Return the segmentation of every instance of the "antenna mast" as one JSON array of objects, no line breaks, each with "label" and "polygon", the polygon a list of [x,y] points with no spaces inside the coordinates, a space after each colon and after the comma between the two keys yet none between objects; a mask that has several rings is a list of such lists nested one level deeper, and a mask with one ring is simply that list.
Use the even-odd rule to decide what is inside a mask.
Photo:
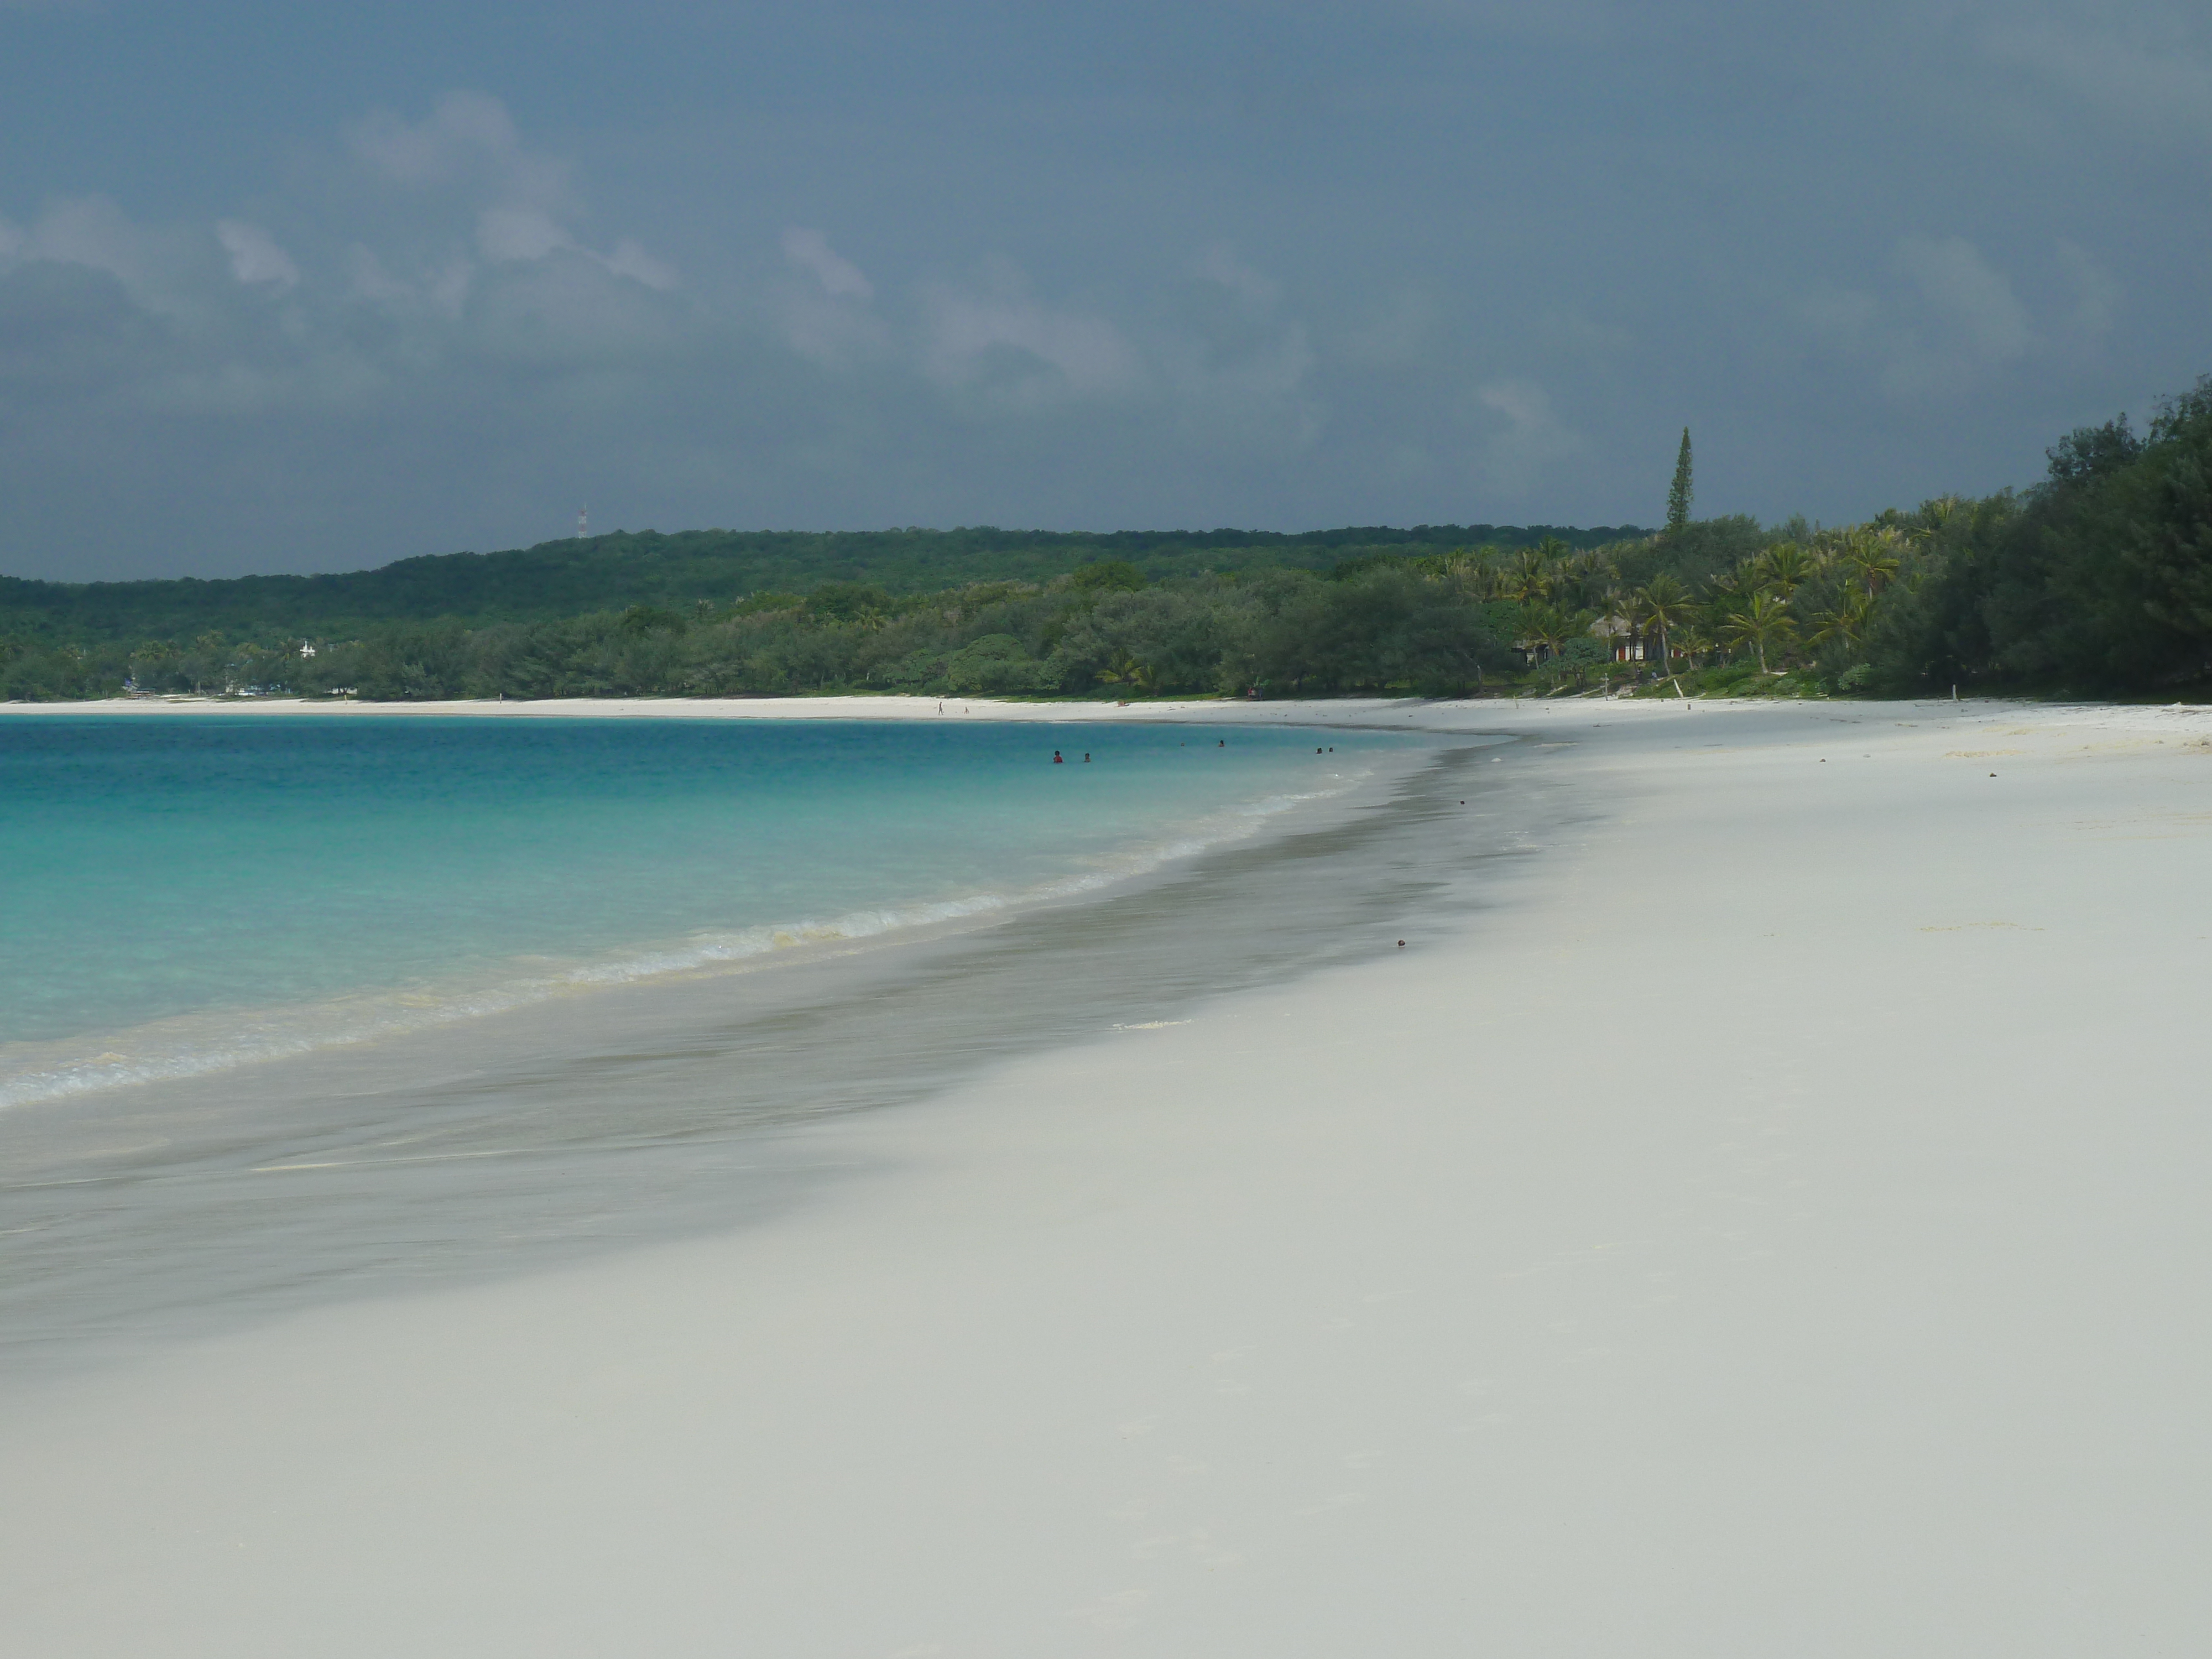
[{"label": "antenna mast", "polygon": [[575,537],[578,539],[586,538],[588,532],[588,507],[580,507],[577,518]]}]

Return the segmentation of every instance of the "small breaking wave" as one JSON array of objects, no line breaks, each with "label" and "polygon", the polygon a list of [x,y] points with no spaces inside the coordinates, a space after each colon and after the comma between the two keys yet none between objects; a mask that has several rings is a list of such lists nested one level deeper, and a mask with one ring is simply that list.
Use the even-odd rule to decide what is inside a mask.
[{"label": "small breaking wave", "polygon": [[888,941],[950,924],[996,918],[1046,903],[1078,899],[1254,834],[1299,805],[1345,794],[1370,775],[1362,769],[1337,774],[1329,786],[1242,803],[1188,824],[1170,839],[1123,848],[1057,878],[1018,889],[980,890],[930,900],[859,908],[837,915],[708,931],[562,963],[542,957],[510,959],[489,978],[363,991],[307,1003],[202,1012],[159,1019],[122,1030],[0,1045],[0,1110],[50,1103],[133,1085],[193,1079],[341,1047],[375,1043],[603,989],[759,968],[796,949]]}]

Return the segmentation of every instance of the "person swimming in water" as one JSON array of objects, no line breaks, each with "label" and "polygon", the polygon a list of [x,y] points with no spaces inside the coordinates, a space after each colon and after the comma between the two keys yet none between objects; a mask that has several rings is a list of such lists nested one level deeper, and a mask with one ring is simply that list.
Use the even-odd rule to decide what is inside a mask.
[{"label": "person swimming in water", "polygon": [[1064,763],[1063,757],[1060,751],[1056,749],[1053,751],[1052,763],[1056,764]]}]

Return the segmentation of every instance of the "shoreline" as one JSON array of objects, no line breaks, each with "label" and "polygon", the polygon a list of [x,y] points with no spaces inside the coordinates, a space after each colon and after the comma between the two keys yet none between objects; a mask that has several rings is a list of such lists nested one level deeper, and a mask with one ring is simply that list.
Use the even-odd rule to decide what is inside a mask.
[{"label": "shoreline", "polygon": [[400,702],[289,698],[139,697],[61,702],[0,702],[0,716],[129,715],[451,716],[495,719],[847,719],[900,720],[978,719],[1047,722],[1251,720],[1352,728],[1382,714],[1413,709],[1463,712],[1589,708],[1696,708],[1705,710],[1806,707],[1884,707],[1888,704],[1818,703],[1768,699],[1618,699],[1583,696],[1517,699],[1503,696],[1432,699],[1414,696],[1253,699],[1237,698],[1163,699],[1125,703],[1102,699],[1039,702],[904,695],[828,694],[815,696],[678,698],[630,697]]},{"label": "shoreline", "polygon": [[[1365,757],[1368,771],[1349,784],[1240,799],[1180,827],[1176,837],[1117,848],[1115,868],[1087,864],[1021,889],[994,889],[968,896],[863,907],[853,913],[780,917],[728,925],[717,933],[633,938],[552,967],[544,955],[508,960],[501,976],[488,980],[364,984],[316,1001],[190,1011],[142,1023],[0,1045],[0,1115],[106,1091],[221,1073],[331,1048],[407,1042],[411,1036],[611,990],[675,985],[958,936],[1050,907],[1111,899],[1197,858],[1253,839],[1305,831],[1360,807],[1422,764],[1423,752],[1376,750]],[[146,1054],[147,1047],[198,1047],[191,1039],[207,1025],[263,1032],[264,1051],[214,1063],[175,1065]],[[112,1049],[112,1077],[26,1092],[44,1079],[30,1066],[63,1066]],[[283,1031],[337,1024],[343,1016],[345,1034],[282,1036]]]},{"label": "shoreline", "polygon": [[[880,1109],[940,1089],[997,1060],[1115,1024],[1176,1020],[1223,984],[1292,977],[1302,954],[1338,952],[1343,908],[1376,884],[1344,866],[1354,847],[1387,847],[1407,795],[1483,740],[1368,750],[1364,778],[1097,885],[867,937],[824,940],[340,1042],[25,1103],[0,1112],[0,1164],[23,1239],[0,1238],[0,1374],[108,1364],[199,1331],[386,1291],[391,1282],[511,1276],[615,1248],[728,1225],[787,1176],[777,1136],[812,1115]],[[314,1237],[262,1237],[325,1200],[343,1206]],[[734,1172],[737,1199],[702,1192],[701,1159]],[[384,1212],[414,1212],[412,1247],[385,1240]],[[584,1229],[561,1218],[556,1189],[599,1218]],[[141,1195],[114,1209],[82,1200],[107,1187]],[[118,1277],[118,1264],[152,1260],[158,1270]],[[1170,972],[1147,964],[1170,947],[1180,959]],[[1300,889],[1333,869],[1327,896]]]},{"label": "shoreline", "polygon": [[789,1654],[1458,1654],[1472,1645],[1599,1652],[2150,1653],[2185,1648],[2212,1617],[2195,1561],[2212,1541],[2212,1448],[2198,1420],[2212,1355],[2188,1309],[2212,1245],[2212,1140],[2195,1109],[2203,854],[2212,835],[2212,720],[2201,711],[1838,704],[1438,707],[1527,739],[1502,766],[1560,792],[1542,851],[1407,948],[1216,997],[1186,1022],[1057,1041],[901,1110],[796,1126],[783,1144],[829,1179],[744,1230],[507,1282],[323,1310],[86,1379],[0,1395],[0,1440],[18,1495],[0,1528],[0,1628],[28,1652],[720,1653],[731,1643]]},{"label": "shoreline", "polygon": [[391,702],[307,699],[131,698],[70,702],[0,702],[0,719],[87,717],[460,718],[497,720],[878,720],[896,723],[939,720],[1057,724],[1130,723],[1303,726],[1320,729],[1420,731],[1444,734],[1525,736],[1559,726],[1679,720],[1700,716],[1857,723],[1893,721],[1907,711],[1919,721],[2029,720],[2051,729],[2212,730],[2212,704],[2021,701],[2002,696],[1906,699],[1620,698],[1581,694],[1558,697],[1428,699],[1415,696],[1249,699],[1170,699],[1126,704],[1102,700],[1034,702],[977,697],[941,699],[915,695],[837,695],[726,698],[595,698]]}]

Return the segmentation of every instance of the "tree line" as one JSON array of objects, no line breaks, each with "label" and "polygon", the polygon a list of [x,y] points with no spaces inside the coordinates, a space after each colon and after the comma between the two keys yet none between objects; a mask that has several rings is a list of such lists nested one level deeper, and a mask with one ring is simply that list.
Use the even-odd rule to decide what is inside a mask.
[{"label": "tree line", "polygon": [[389,621],[338,638],[208,630],[188,638],[113,641],[0,638],[0,697],[63,698],[143,693],[351,695],[366,699],[771,695],[842,690],[1012,696],[1306,695],[1635,690],[1659,695],[1913,694],[1948,688],[2143,695],[2212,680],[2212,379],[2160,406],[2141,434],[2124,418],[2076,430],[2052,447],[2038,484],[1977,499],[1947,495],[1842,526],[1691,517],[1690,438],[1684,434],[1665,530],[1580,546],[1563,537],[1444,547],[1418,540],[1348,549],[1328,568],[1146,568],[1132,559],[1100,558],[1041,579],[971,581],[923,593],[854,580],[682,605],[638,602],[526,621]]},{"label": "tree line", "polygon": [[347,694],[375,700],[798,694],[836,690],[991,695],[1326,694],[1403,687],[1427,695],[1459,695],[1515,666],[1508,607],[1492,606],[1423,561],[1389,559],[1324,575],[1297,570],[1206,574],[1150,584],[1127,562],[1100,561],[1048,583],[987,582],[931,594],[896,596],[871,584],[825,583],[807,594],[768,593],[683,609],[637,605],[547,622],[471,628],[454,622],[387,625],[347,641],[288,641],[239,647],[216,635],[128,649],[73,647],[46,654],[45,684],[24,686],[25,659],[0,672],[11,695],[82,696],[107,684],[147,692]]},{"label": "tree line", "polygon": [[0,665],[0,687],[9,695],[66,698],[107,693],[347,696],[372,700],[790,695],[844,690],[1003,696],[1332,695],[1358,692],[1454,696],[1488,689],[1552,692],[1692,678],[1691,690],[1741,690],[1745,678],[1847,690],[1881,605],[1914,580],[1925,553],[1918,526],[1893,522],[1775,539],[1747,517],[1680,524],[1672,534],[1580,550],[1557,538],[1518,550],[1492,544],[1419,555],[1369,550],[1323,571],[1209,572],[1151,582],[1132,562],[1099,560],[1048,582],[997,581],[906,596],[856,581],[678,607],[639,605],[532,623],[391,623],[347,639],[232,640],[215,630],[185,641],[22,649]]},{"label": "tree line", "polygon": [[689,610],[699,600],[760,592],[807,592],[826,582],[859,581],[905,595],[1007,580],[1046,584],[1090,562],[1128,562],[1153,582],[1197,574],[1290,568],[1321,571],[1363,551],[1426,552],[1470,544],[1530,545],[1548,537],[1583,548],[1640,533],[1632,529],[1421,526],[1408,529],[1370,527],[1291,533],[1238,530],[1094,532],[1018,532],[981,527],[838,532],[693,531],[668,534],[620,532],[487,554],[467,552],[411,557],[368,571],[65,584],[0,576],[0,637],[82,645],[161,640],[181,644],[218,631],[234,641],[295,635],[351,637],[385,623],[456,620],[471,625],[548,621],[641,605]]}]

